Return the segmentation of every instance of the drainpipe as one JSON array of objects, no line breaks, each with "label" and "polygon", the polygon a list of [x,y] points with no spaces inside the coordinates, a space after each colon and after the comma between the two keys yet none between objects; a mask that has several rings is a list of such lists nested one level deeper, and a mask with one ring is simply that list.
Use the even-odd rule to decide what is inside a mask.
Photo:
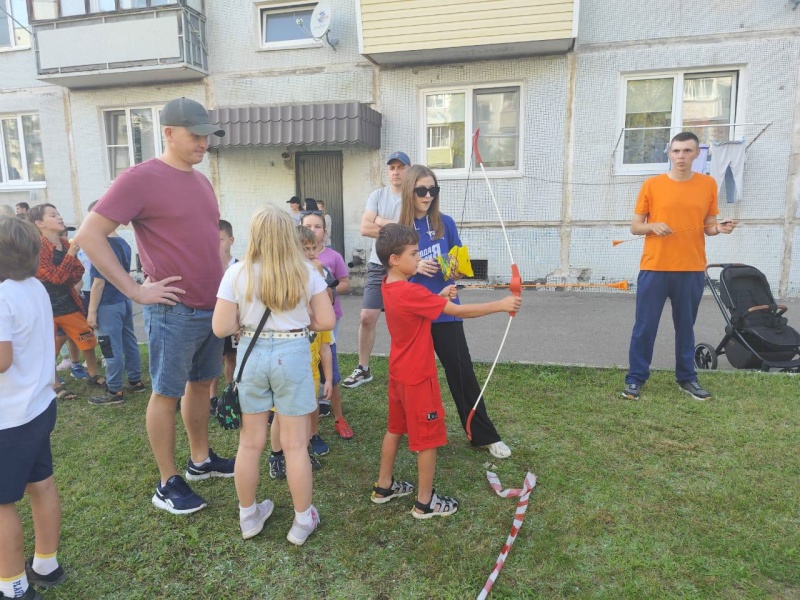
[{"label": "drainpipe", "polygon": [[562,275],[568,276],[570,269],[571,215],[572,191],[572,184],[574,149],[575,92],[577,75],[576,53],[573,49],[566,56],[568,75],[564,137],[565,141],[562,182],[562,206],[560,240],[561,238],[560,257]]},{"label": "drainpipe", "polygon": [[793,239],[796,226],[798,201],[800,194],[800,70],[799,68],[796,89],[793,126],[791,141],[791,150],[788,168],[785,220],[784,222],[783,257],[781,268],[779,288],[779,296],[786,298],[789,290],[789,280],[792,263]]},{"label": "drainpipe", "polygon": [[[221,212],[221,193],[219,167],[219,150],[208,152],[212,188],[214,189]],[[216,100],[211,76],[207,76],[203,80],[205,96],[205,107],[209,110],[216,108]]]},{"label": "drainpipe", "polygon": [[65,121],[65,131],[67,138],[68,146],[68,155],[73,201],[73,208],[76,220],[82,221],[83,215],[83,210],[80,198],[80,193],[78,171],[74,143],[73,128],[71,106],[71,94],[69,89],[65,89],[63,93],[63,98]]}]

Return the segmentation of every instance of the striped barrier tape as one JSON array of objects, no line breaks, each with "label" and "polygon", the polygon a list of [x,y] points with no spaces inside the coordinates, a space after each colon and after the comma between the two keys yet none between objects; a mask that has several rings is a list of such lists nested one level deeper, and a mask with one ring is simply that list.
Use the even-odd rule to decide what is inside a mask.
[{"label": "striped barrier tape", "polygon": [[519,497],[517,506],[511,530],[491,573],[478,597],[478,600],[485,600],[498,576],[523,523],[528,505],[528,499],[537,481],[536,475],[530,472],[526,475],[522,489],[503,489],[498,477],[495,473],[487,471],[487,478],[492,489],[502,498]]}]

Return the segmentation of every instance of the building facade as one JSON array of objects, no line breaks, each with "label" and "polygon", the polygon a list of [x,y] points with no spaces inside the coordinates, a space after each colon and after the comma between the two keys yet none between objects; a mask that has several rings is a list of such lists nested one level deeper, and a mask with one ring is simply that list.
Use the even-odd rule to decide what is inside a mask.
[{"label": "building facade", "polygon": [[442,209],[456,220],[482,279],[498,283],[509,279],[509,259],[488,187],[472,158],[472,134],[480,128],[479,148],[524,281],[608,283],[636,279],[641,242],[612,246],[613,239],[626,239],[636,197],[643,179],[668,169],[664,148],[672,134],[689,127],[709,146],[705,171],[713,172],[714,158],[741,151],[746,159],[739,187],[723,173],[719,200],[721,214],[744,222],[735,235],[708,241],[709,262],[746,262],[763,270],[778,295],[800,296],[800,35],[800,13],[789,0],[718,2],[703,0],[688,6],[650,2],[502,0],[341,0],[296,2],[279,0],[0,0],[0,204],[51,202],[57,205],[68,222],[80,222],[89,203],[100,197],[123,168],[160,153],[159,107],[174,97],[187,96],[205,104],[228,135],[214,145],[201,167],[216,188],[222,216],[232,222],[238,240],[233,252],[243,253],[250,214],[265,202],[283,205],[292,194],[324,198],[334,223],[334,245],[347,259],[370,243],[359,235],[359,223],[369,191],[383,184],[384,157],[398,149],[434,169],[442,184]]}]

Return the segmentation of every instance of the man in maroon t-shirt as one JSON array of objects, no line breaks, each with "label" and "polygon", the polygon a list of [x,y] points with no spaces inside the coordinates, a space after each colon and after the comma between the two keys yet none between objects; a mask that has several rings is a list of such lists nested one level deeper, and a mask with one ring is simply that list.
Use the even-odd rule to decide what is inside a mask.
[{"label": "man in maroon t-shirt", "polygon": [[[234,460],[217,457],[208,446],[208,384],[220,376],[223,341],[212,334],[211,321],[217,292],[223,273],[219,258],[218,205],[213,189],[206,177],[192,167],[204,159],[210,135],[224,136],[224,132],[212,124],[205,108],[192,100],[180,98],[166,104],[161,114],[165,145],[163,155],[130,168],[120,175],[86,218],[76,237],[95,267],[114,285],[135,302],[143,304],[148,340],[152,391],[146,418],[148,436],[159,468],[161,479],[151,500],[155,506],[175,514],[193,513],[206,506],[205,500],[195,493],[178,473],[175,461],[175,405],[182,396],[181,410],[190,445],[190,456],[185,476],[190,480],[233,476]],[[120,225],[133,224],[139,253],[146,278],[144,285],[137,285],[120,265],[105,237]]]}]

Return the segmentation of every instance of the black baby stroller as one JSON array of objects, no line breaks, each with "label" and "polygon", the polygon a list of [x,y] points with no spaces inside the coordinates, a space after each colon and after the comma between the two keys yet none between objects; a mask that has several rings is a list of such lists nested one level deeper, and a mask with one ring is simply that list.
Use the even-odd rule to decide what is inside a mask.
[{"label": "black baby stroller", "polygon": [[[708,264],[705,273],[706,281],[726,321],[725,336],[717,347],[703,343],[696,344],[694,358],[697,369],[717,369],[719,355],[724,354],[735,369],[758,369],[764,371],[775,369],[787,372],[800,372],[800,334],[788,325],[788,320],[782,315],[788,310],[786,306],[776,304],[766,277],[757,268],[741,264]],[[721,269],[718,282],[713,280],[708,272],[712,269]]]}]

